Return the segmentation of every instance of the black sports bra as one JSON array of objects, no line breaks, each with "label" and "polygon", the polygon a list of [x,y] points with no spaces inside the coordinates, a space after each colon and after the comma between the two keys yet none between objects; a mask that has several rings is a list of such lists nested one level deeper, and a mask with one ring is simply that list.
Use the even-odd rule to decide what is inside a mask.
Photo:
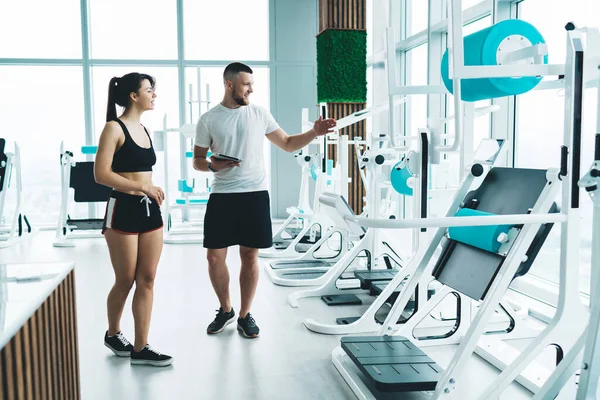
[{"label": "black sports bra", "polygon": [[125,140],[123,144],[115,153],[113,158],[112,167],[113,172],[134,172],[151,171],[156,162],[156,156],[150,136],[145,127],[143,127],[150,140],[150,148],[145,148],[141,147],[131,138],[130,134],[125,125],[119,118],[115,119],[122,128],[125,136]]}]

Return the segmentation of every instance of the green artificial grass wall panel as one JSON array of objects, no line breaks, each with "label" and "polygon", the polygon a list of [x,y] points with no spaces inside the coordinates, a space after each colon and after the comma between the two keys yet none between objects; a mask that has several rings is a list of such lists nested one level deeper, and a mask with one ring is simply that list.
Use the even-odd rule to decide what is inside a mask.
[{"label": "green artificial grass wall panel", "polygon": [[317,36],[317,90],[318,102],[366,102],[367,91],[366,74],[366,43],[367,36],[366,31],[357,30],[326,29]]}]

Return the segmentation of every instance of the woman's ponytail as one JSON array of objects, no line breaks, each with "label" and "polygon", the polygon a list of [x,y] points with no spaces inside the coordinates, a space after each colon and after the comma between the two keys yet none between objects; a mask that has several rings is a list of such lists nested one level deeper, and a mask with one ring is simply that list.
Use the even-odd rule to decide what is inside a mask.
[{"label": "woman's ponytail", "polygon": [[116,103],[119,78],[113,77],[110,81],[109,85],[107,109],[106,120],[108,122],[116,119],[117,117]]}]

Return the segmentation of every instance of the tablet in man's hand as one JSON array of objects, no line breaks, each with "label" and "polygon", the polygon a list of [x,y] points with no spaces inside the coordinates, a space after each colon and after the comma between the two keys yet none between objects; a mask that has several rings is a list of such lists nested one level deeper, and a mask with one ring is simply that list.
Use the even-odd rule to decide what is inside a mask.
[{"label": "tablet in man's hand", "polygon": [[219,153],[211,155],[217,159],[236,162],[241,162],[242,160],[235,157],[228,156],[223,154],[218,154]]}]

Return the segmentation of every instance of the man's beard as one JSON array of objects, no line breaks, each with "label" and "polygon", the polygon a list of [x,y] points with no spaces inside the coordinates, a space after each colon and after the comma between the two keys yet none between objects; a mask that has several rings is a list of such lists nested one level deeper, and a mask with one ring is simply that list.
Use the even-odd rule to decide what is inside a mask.
[{"label": "man's beard", "polygon": [[237,104],[241,106],[243,106],[247,105],[246,99],[242,96],[238,96],[234,94],[233,93],[232,97]]}]

